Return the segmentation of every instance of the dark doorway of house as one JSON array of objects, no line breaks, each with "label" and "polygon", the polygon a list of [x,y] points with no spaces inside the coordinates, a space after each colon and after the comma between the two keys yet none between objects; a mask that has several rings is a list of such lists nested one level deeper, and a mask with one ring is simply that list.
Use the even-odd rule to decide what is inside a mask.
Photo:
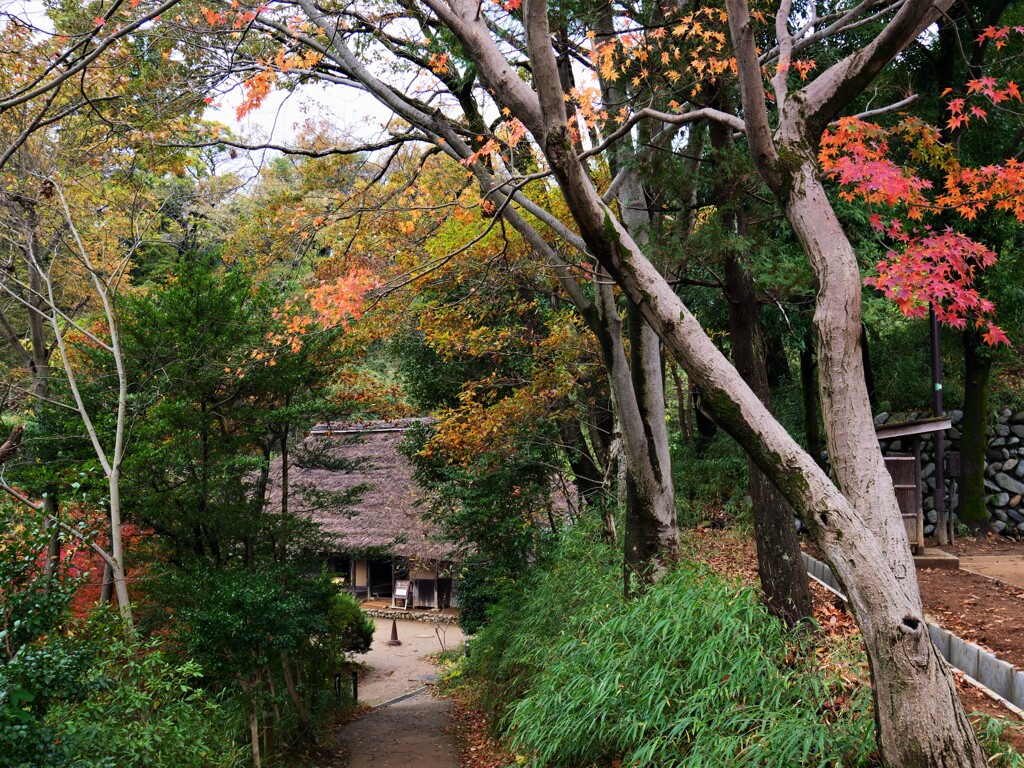
[{"label": "dark doorway of house", "polygon": [[437,589],[438,593],[437,600],[437,604],[439,608],[448,608],[451,606],[452,588],[453,582],[451,578],[439,578],[437,582]]},{"label": "dark doorway of house", "polygon": [[392,578],[392,564],[390,558],[383,559],[373,559],[369,561],[369,575],[370,595],[373,597],[385,597],[390,598],[392,594],[393,583]]}]

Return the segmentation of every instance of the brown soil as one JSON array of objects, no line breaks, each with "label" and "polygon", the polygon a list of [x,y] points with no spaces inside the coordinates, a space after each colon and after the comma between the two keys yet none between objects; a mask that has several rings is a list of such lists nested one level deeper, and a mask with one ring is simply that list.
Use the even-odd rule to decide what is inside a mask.
[{"label": "brown soil", "polygon": [[967,572],[941,569],[923,569],[917,573],[926,612],[935,618],[941,626],[963,638],[991,650],[999,657],[1024,669],[1024,639],[1020,630],[1021,621],[1024,617],[1024,589],[1002,585],[991,579]]},{"label": "brown soil", "polygon": [[961,557],[976,555],[992,556],[997,555],[1014,555],[1024,557],[1024,540],[1012,539],[990,533],[976,538],[957,538],[953,547],[945,547]]},{"label": "brown soil", "polygon": [[[1024,589],[1004,586],[990,579],[961,571],[929,569],[918,573],[925,610],[947,629],[996,653],[1000,657],[1024,669],[1024,634],[1018,629],[1024,618]],[[734,531],[702,531],[688,539],[695,553],[720,572],[737,574],[744,583],[757,583],[756,558],[752,540]],[[961,673],[957,676],[957,686],[966,711],[1004,719],[1008,726],[1001,739],[1024,754],[1024,724],[1009,710],[964,680]],[[857,632],[855,623],[839,599],[812,580],[811,589],[816,620],[831,634],[848,634]],[[957,554],[961,556],[974,555],[1024,554],[1024,544],[994,536],[976,539],[965,539],[957,542]],[[813,546],[806,546],[809,553],[819,556]]]},{"label": "brown soil", "polygon": [[[999,657],[1024,669],[1024,634],[1020,630],[1024,617],[1024,588],[1003,584],[987,577],[959,570],[939,569],[920,569],[918,576],[925,611],[946,629],[993,652]],[[1010,555],[1024,557],[1024,542],[990,534],[976,539],[959,538],[951,549],[960,557]],[[807,552],[820,559],[815,547],[804,545]]]}]

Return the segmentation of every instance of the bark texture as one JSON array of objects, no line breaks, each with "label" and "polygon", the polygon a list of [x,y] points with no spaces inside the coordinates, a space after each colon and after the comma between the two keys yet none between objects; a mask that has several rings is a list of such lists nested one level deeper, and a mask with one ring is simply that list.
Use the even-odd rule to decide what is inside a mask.
[{"label": "bark texture", "polygon": [[622,342],[622,324],[609,279],[598,277],[597,305],[602,331],[599,335],[625,458],[626,518],[622,534],[625,559],[624,586],[627,596],[636,579],[636,586],[655,581],[678,556],[678,531],[666,429],[663,391],[661,386],[659,346],[657,338],[646,323],[637,324],[636,339],[631,339],[634,366],[630,368]]},{"label": "bark texture", "polygon": [[[875,436],[860,347],[861,307],[860,275],[854,253],[826,197],[810,157],[790,179],[783,205],[818,279],[819,293],[814,318],[818,342],[819,382],[827,445],[832,466],[844,495],[864,517],[864,532],[843,527],[843,537],[860,536],[876,540],[879,550],[872,558],[877,569],[889,571],[894,581],[885,593],[874,593],[875,585],[863,580],[855,597],[847,591],[863,634],[874,684],[875,713],[883,759],[888,766],[982,766],[986,761],[965,714],[945,662],[931,644],[923,614],[914,566],[892,485]],[[845,587],[851,577],[840,558],[848,555],[841,546],[838,559],[831,552],[828,557]],[[812,528],[831,526],[828,514],[820,511],[813,519]],[[949,702],[938,709],[933,702]]]},{"label": "bark texture", "polygon": [[[826,554],[848,595],[862,632],[872,673],[879,744],[884,762],[890,766],[981,766],[987,763],[960,703],[951,675],[930,641],[923,615],[914,567],[892,486],[875,437],[861,351],[861,281],[855,254],[827,198],[816,168],[815,147],[825,126],[902,48],[911,43],[936,16],[930,2],[907,2],[881,33],[859,51],[834,65],[791,98],[785,73],[771,81],[780,112],[779,127],[774,135],[769,127],[753,31],[745,0],[727,0],[730,29],[737,56],[746,126],[758,170],[781,204],[816,275],[819,289],[814,318],[816,331],[822,411],[830,459],[843,494],[863,522],[858,529],[824,509],[812,512],[809,528],[816,540],[827,541]],[[782,57],[787,59],[795,42],[788,32],[788,4],[775,22]],[[861,566],[873,564],[874,574],[862,573]]]}]

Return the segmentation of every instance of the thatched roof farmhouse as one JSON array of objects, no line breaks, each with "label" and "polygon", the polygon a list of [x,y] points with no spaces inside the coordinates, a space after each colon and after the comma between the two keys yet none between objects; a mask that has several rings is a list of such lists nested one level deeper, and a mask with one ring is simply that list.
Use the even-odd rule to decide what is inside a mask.
[{"label": "thatched roof farmhouse", "polygon": [[[437,540],[437,527],[423,518],[425,508],[417,504],[424,494],[414,480],[412,464],[397,450],[407,430],[422,419],[317,424],[308,436],[290,451],[288,463],[288,511],[308,515],[336,538],[336,551],[325,553],[328,565],[359,598],[403,598],[408,607],[446,607],[454,604],[452,569],[453,545]],[[271,470],[270,507],[280,509],[283,483],[280,457]]]}]

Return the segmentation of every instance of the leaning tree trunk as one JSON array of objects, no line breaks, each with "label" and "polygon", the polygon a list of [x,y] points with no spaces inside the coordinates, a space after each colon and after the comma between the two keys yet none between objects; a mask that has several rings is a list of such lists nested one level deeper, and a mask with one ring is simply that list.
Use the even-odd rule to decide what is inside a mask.
[{"label": "leaning tree trunk", "polygon": [[[517,87],[515,76],[496,58],[481,59],[514,112],[527,118],[590,251],[613,275],[703,391],[718,420],[742,444],[794,506],[844,586],[863,635],[874,683],[879,746],[888,766],[985,766],[985,759],[957,696],[951,675],[929,640],[908,545],[894,494],[874,435],[859,346],[861,284],[856,258],[817,177],[814,154],[799,130],[781,153],[773,147],[767,121],[753,120],[747,131],[756,137],[755,160],[778,196],[819,280],[819,299],[815,319],[818,331],[823,411],[829,443],[844,496],[772,416],[711,343],[701,327],[602,200],[568,142],[564,102],[551,49],[544,0],[526,0],[524,15],[533,78],[531,94]],[[746,5],[730,0],[730,26],[744,38],[737,60],[750,79],[744,85],[744,110],[763,109],[764,91]],[[479,49],[475,28],[465,27],[464,43]],[[760,100],[762,106],[747,108],[751,97]]]},{"label": "leaning tree trunk", "polygon": [[961,444],[961,482],[958,518],[976,531],[983,528],[988,521],[984,476],[986,460],[989,383],[992,364],[991,354],[984,348],[978,333],[972,328],[962,333],[964,356],[965,379]]},{"label": "leaning tree trunk", "polygon": [[[874,684],[875,714],[883,759],[889,766],[982,766],[986,761],[960,702],[951,673],[930,641],[919,594],[915,569],[895,495],[875,434],[860,348],[861,320],[861,278],[856,256],[828,200],[818,174],[813,152],[799,140],[785,149],[802,160],[777,191],[817,278],[819,289],[814,321],[817,332],[821,403],[830,460],[843,493],[864,518],[868,529],[864,534],[877,539],[881,550],[873,567],[890,572],[896,578],[891,594],[876,593],[871,578],[854,586],[848,581],[854,575],[842,560],[829,552],[829,560],[845,586],[863,635]],[[833,524],[824,511],[815,516],[815,524],[827,529]],[[950,702],[951,706],[936,708],[938,701]],[[844,528],[843,536],[857,533]]]}]

